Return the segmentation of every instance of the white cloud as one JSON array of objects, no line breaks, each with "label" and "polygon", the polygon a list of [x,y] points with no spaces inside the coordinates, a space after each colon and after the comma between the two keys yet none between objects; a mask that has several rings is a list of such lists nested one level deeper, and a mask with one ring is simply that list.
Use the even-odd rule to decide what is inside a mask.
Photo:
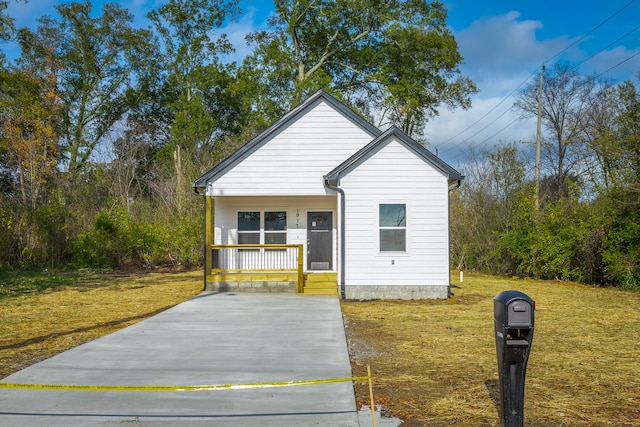
[{"label": "white cloud", "polygon": [[446,111],[427,124],[425,131],[429,144],[429,148],[434,152],[437,146],[440,155],[446,159],[457,158],[472,145],[482,149],[489,148],[500,143],[531,141],[535,140],[536,128],[536,119],[520,118],[520,113],[515,111],[511,108],[513,100],[509,99],[499,104],[504,99],[496,96],[486,99],[476,99],[473,108],[469,110]]},{"label": "white cloud", "polygon": [[602,75],[603,78],[618,80],[624,80],[640,72],[640,56],[633,56],[639,53],[640,49],[635,49],[631,50],[621,45],[610,50],[606,50],[599,53],[585,61],[580,67],[582,73],[588,75]]},{"label": "white cloud", "polygon": [[464,58],[464,63],[461,70],[475,81],[481,91],[493,95],[498,93],[505,95],[516,87],[549,58],[572,43],[566,36],[541,41],[536,38],[536,30],[543,28],[543,23],[536,20],[519,20],[520,12],[513,11],[506,14],[483,18],[475,21],[468,27],[455,34],[460,51]]},{"label": "white cloud", "polygon": [[[543,22],[535,20],[520,20],[520,13],[512,11],[506,14],[482,18],[471,23],[468,27],[454,33],[465,64],[460,67],[462,74],[471,78],[476,84],[480,92],[472,97],[472,108],[468,110],[457,109],[453,111],[443,109],[440,115],[429,122],[425,130],[431,149],[435,151],[436,146],[444,159],[452,160],[460,157],[473,145],[483,150],[502,142],[535,141],[536,119],[518,119],[521,114],[512,108],[518,90],[537,77],[537,69],[547,60],[570,45],[574,41],[565,36],[542,40],[536,38],[536,31],[543,27]],[[581,55],[580,51],[575,47],[566,51],[567,55]]]}]

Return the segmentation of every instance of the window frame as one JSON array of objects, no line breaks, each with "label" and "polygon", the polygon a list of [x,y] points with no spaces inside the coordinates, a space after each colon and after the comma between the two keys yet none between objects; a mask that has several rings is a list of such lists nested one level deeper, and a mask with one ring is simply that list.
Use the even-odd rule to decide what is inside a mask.
[{"label": "window frame", "polygon": [[[408,203],[388,202],[380,202],[377,204],[378,210],[378,222],[377,226],[378,234],[378,252],[381,254],[408,254]],[[382,224],[384,218],[382,210],[383,210],[383,206],[402,206],[404,216],[402,225],[394,225]],[[387,249],[387,245],[383,245],[383,235],[385,231],[403,231],[403,241],[402,248]]]},{"label": "window frame", "polygon": [[[286,210],[277,211],[273,210],[268,211],[263,211],[262,238],[265,244],[287,244],[287,214]],[[267,214],[283,214],[284,218],[273,220],[269,220],[269,222],[283,222],[284,228],[267,229]],[[268,239],[267,236],[284,236],[284,242],[274,243],[267,243]],[[276,225],[280,228],[280,223]]]},{"label": "window frame", "polygon": [[[255,245],[264,245],[269,236],[284,236],[284,243],[271,243],[274,244],[287,244],[288,238],[288,213],[285,209],[251,210],[238,210],[236,216],[237,238],[238,244]],[[258,229],[250,230],[241,230],[240,219],[242,214],[255,214],[258,213]],[[267,219],[267,214],[278,214],[283,215],[283,219],[275,220],[283,223],[283,227],[278,223],[275,229],[266,229]],[[258,243],[240,243],[241,235],[258,235]],[[274,220],[270,220],[272,223]]]},{"label": "window frame", "polygon": [[[237,238],[237,243],[242,244],[251,245],[260,244],[261,213],[260,211],[250,210],[245,211],[238,211],[236,216]],[[258,229],[244,229],[241,226],[241,215],[247,215],[252,214],[258,214],[258,223],[257,221]],[[242,239],[241,236],[255,236],[258,235],[258,243],[249,242],[245,243],[241,242]]]}]

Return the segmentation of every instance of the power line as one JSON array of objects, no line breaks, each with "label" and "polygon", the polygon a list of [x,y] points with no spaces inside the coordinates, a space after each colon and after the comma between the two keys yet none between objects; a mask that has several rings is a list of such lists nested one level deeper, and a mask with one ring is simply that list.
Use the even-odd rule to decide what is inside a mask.
[{"label": "power line", "polygon": [[[485,143],[511,126],[522,119],[526,118],[526,114],[524,113],[519,116],[488,137],[478,143],[477,145],[481,145]],[[588,80],[590,81],[594,80],[610,71],[640,55],[640,51],[639,51],[627,58],[613,65],[599,74],[592,77]],[[463,144],[468,141],[468,138],[446,149],[441,151],[440,154],[444,153]],[[490,124],[494,123],[498,119],[506,114],[508,110],[501,114],[498,118],[494,119],[491,123],[473,135],[474,136],[478,134],[487,128]],[[467,150],[457,154],[453,159],[454,160],[459,158],[463,155],[470,150]]]},{"label": "power line", "polygon": [[[476,136],[485,130],[505,115],[511,110],[508,109],[494,119],[482,128],[470,136],[456,144],[450,146],[443,150],[442,149],[442,153],[449,151],[461,145],[470,139]],[[485,117],[492,111],[500,104],[499,104],[487,113],[480,119],[478,121]],[[461,133],[463,133],[471,128],[470,126]],[[508,99],[506,98],[501,101],[501,103]],[[448,141],[456,137],[454,137],[447,140]],[[444,143],[438,145],[446,144],[446,140]]]},{"label": "power line", "polygon": [[[462,131],[439,144],[438,146],[442,145],[456,138],[469,130],[481,121],[508,99],[522,87],[532,76],[536,74],[537,70],[530,75],[514,89],[505,97],[497,104],[481,117],[469,126]],[[507,110],[498,117],[499,118],[494,119],[488,126],[493,123],[509,111]],[[487,128],[486,127],[477,132],[467,139],[468,139],[476,135],[483,130]]]},{"label": "power line", "polygon": [[640,50],[633,55],[626,59],[612,66],[596,76],[594,77],[596,78],[601,76],[605,74],[611,70],[625,63],[639,55],[640,55]]},{"label": "power line", "polygon": [[608,22],[616,16],[633,3],[635,2],[635,0],[631,0],[623,6],[603,21],[597,25],[588,32],[579,38],[571,44],[562,50],[545,61],[543,62],[547,63],[550,62],[554,59],[562,54],[572,47],[578,44],[588,36]]},{"label": "power line", "polygon": [[[578,66],[583,64],[608,48],[637,30],[640,29],[640,25],[624,35],[597,52],[578,64]],[[629,61],[635,57],[640,55],[640,51],[610,67],[604,71],[597,75],[587,80],[592,81],[605,74],[615,68]],[[512,125],[516,122],[524,118],[527,115],[523,114],[492,135],[480,142],[480,146]],[[507,113],[510,110],[507,110],[487,125],[477,132],[468,138],[471,138],[476,135],[480,133],[496,121]]]},{"label": "power line", "polygon": [[[640,29],[640,25],[633,29],[617,39],[588,57],[576,65],[579,66],[583,64],[596,56],[617,43],[630,35],[634,32]],[[607,71],[611,69],[616,67],[613,67],[607,70]],[[599,75],[605,74],[605,72],[604,72]],[[620,63],[616,65],[616,66],[620,65]],[[626,62],[626,59],[625,61],[622,62]]]},{"label": "power line", "polygon": [[[481,117],[455,135],[436,145],[436,149],[450,141],[455,139],[467,132],[488,116],[507,100],[510,98],[540,70],[539,67],[533,72],[505,97]],[[604,25],[636,1],[631,0],[624,5],[607,18],[594,27],[592,29],[569,45],[543,62],[544,63],[550,62],[571,48],[579,43],[595,31]],[[505,111],[481,129],[464,140],[441,151],[441,153],[447,152],[459,146],[483,131],[510,111],[505,109]],[[587,58],[578,65],[580,65],[587,61],[631,34],[640,28],[640,25]],[[621,62],[601,73],[597,76],[600,76],[636,56],[636,54]],[[501,129],[501,130],[483,141],[483,143],[490,139],[523,117],[520,117]]]},{"label": "power line", "polygon": [[526,114],[523,113],[518,117],[513,120],[502,128],[493,134],[482,141],[481,140],[480,145],[484,144],[486,142],[502,132],[503,131],[511,126],[515,123],[525,118],[526,118]]},{"label": "power line", "polygon": [[[631,34],[640,29],[640,25],[639,25],[603,48],[599,50],[582,61],[575,66],[579,66],[590,60],[610,47],[614,45]],[[640,51],[639,51],[627,58],[615,64],[603,71],[587,80],[589,83],[596,79],[623,64],[629,61],[640,54]]]}]

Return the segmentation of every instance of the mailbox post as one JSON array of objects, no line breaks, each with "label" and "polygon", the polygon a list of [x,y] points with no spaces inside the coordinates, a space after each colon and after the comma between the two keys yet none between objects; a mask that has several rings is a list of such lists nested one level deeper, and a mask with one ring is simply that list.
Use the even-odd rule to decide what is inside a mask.
[{"label": "mailbox post", "polygon": [[534,301],[521,291],[503,291],[494,298],[494,324],[501,400],[500,407],[502,427],[522,427],[524,420],[524,388],[527,364],[533,338],[534,326]]}]

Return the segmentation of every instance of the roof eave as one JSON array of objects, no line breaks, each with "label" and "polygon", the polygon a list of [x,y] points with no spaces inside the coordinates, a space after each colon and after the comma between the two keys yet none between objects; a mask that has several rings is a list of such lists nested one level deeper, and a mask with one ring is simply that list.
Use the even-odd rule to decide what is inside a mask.
[{"label": "roof eave", "polygon": [[396,127],[391,127],[376,138],[344,162],[335,168],[325,176],[328,179],[338,180],[339,176],[352,170],[356,167],[367,157],[368,153],[375,149],[378,145],[392,136],[398,138],[407,148],[411,149],[414,153],[422,158],[439,171],[450,181],[458,181],[464,178],[460,173],[420,144]]}]

